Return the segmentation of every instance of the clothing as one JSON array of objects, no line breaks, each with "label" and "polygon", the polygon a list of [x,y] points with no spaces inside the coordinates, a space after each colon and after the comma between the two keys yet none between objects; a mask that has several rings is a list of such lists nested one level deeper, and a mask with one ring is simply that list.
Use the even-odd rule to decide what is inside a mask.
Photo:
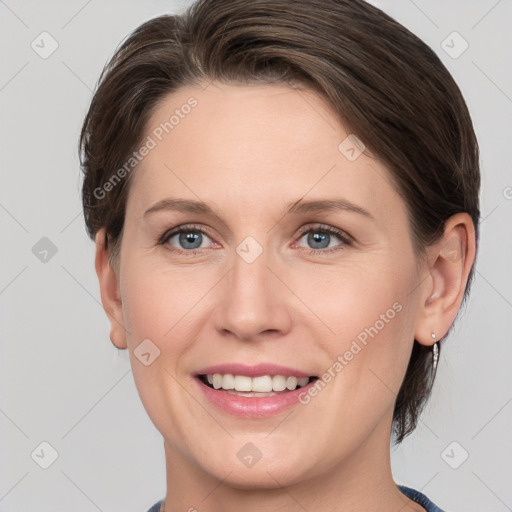
[{"label": "clothing", "polygon": [[160,508],[164,502],[164,500],[162,500],[157,503],[156,503],[146,512],[160,512]]},{"label": "clothing", "polygon": [[[438,507],[423,494],[420,492],[402,485],[398,485],[399,490],[404,494],[415,502],[422,506],[426,509],[426,512],[443,512],[443,510]],[[160,512],[160,508],[164,501],[165,500],[161,500],[150,508],[147,512]]]},{"label": "clothing", "polygon": [[412,500],[425,508],[427,512],[445,512],[437,506],[426,496],[420,492],[411,488],[402,485],[398,485],[399,490]]}]

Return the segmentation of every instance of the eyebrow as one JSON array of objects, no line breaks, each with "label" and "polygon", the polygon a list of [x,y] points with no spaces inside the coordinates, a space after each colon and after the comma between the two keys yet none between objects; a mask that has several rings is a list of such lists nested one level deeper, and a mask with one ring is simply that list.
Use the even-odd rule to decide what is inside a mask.
[{"label": "eyebrow", "polygon": [[358,214],[374,220],[374,218],[369,211],[344,199],[337,199],[310,200],[304,201],[301,199],[287,205],[285,214],[290,214],[294,213],[296,214],[313,213],[329,211],[346,211]]},{"label": "eyebrow", "polygon": [[[344,199],[334,198],[336,199],[309,200],[305,201],[302,199],[286,204],[284,215],[295,214],[316,213],[334,211],[346,211],[358,214],[366,217],[370,219],[375,220],[369,211]],[[144,213],[144,217],[157,212],[168,210],[209,215],[220,218],[207,203],[200,201],[176,198],[167,198],[157,202]]]}]

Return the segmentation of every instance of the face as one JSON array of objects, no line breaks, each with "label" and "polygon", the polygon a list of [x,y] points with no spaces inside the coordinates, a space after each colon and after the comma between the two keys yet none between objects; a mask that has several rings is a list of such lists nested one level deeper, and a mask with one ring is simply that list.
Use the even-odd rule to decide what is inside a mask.
[{"label": "face", "polygon": [[[150,148],[133,173],[121,247],[119,281],[122,315],[134,378],[145,409],[165,440],[168,451],[199,471],[240,487],[284,485],[327,473],[357,454],[361,462],[383,448],[388,452],[393,406],[412,350],[418,304],[418,260],[412,245],[406,205],[392,186],[386,166],[362,152],[324,101],[312,91],[297,91],[282,85],[247,86],[213,83],[206,88],[186,87],[166,97],[151,116],[144,138]],[[237,396],[234,391],[211,389],[197,375],[216,374],[213,384],[262,392],[263,396]],[[294,377],[317,377],[297,391],[268,392],[268,385],[294,387]]]}]

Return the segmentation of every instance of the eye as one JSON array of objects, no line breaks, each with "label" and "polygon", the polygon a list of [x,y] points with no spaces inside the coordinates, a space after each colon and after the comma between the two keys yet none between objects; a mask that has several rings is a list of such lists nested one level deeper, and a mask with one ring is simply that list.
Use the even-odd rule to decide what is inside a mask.
[{"label": "eye", "polygon": [[[353,241],[352,237],[343,231],[332,226],[320,225],[303,230],[297,243],[300,247],[311,249],[310,254],[326,253],[343,249],[347,246],[351,245]],[[213,246],[220,247],[206,234],[204,230],[194,225],[188,226],[180,226],[167,231],[160,239],[158,243],[165,246],[170,250],[189,255],[193,255],[202,252],[201,250]],[[302,245],[304,240],[307,245]]]},{"label": "eye", "polygon": [[307,245],[306,248],[314,249],[310,253],[323,252],[330,252],[333,250],[339,250],[352,243],[352,238],[344,232],[336,228],[329,226],[315,226],[317,227],[310,228],[303,232],[299,240],[299,245],[304,239]]},{"label": "eye", "polygon": [[208,235],[204,231],[193,226],[181,226],[165,233],[160,240],[159,243],[163,245],[170,245],[172,250],[191,253],[195,253],[198,249],[202,249],[211,246],[212,241]]}]

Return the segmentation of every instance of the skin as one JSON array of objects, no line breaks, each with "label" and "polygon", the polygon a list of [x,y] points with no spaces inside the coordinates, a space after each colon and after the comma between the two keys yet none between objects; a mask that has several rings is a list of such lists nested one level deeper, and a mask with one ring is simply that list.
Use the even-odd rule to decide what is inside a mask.
[{"label": "skin", "polygon": [[[431,346],[433,331],[440,340],[455,319],[475,253],[474,227],[468,214],[458,214],[448,220],[443,238],[421,256],[413,249],[406,206],[391,183],[386,166],[365,153],[350,162],[337,148],[349,134],[322,98],[310,90],[298,91],[282,85],[249,86],[214,82],[205,88],[187,86],[165,97],[149,120],[145,137],[193,95],[199,104],[140,162],[132,178],[119,260],[110,265],[102,229],[96,237],[96,266],[103,305],[111,322],[111,340],[116,347],[129,350],[135,383],[147,413],[164,438],[167,467],[166,512],[196,509],[202,512],[235,511],[357,510],[402,511],[425,510],[400,493],[392,479],[389,447],[393,408],[415,340]],[[270,362],[298,368],[311,375],[321,375],[342,355],[365,327],[372,326],[396,301],[403,307],[308,405],[300,405],[269,418],[245,420],[217,410],[198,390],[191,376],[204,366],[232,362],[251,364]],[[287,204],[300,200],[343,198],[368,211],[372,218],[350,211],[326,211],[298,214],[284,214]],[[156,203],[170,197],[207,202],[215,215],[168,210],[143,214]],[[196,255],[175,237],[158,244],[166,230],[191,223],[206,233]],[[327,250],[308,239],[308,229],[321,234],[320,224],[338,228],[353,237],[350,244],[331,234]],[[253,263],[247,263],[235,250],[248,235],[254,238],[264,251]],[[161,354],[147,367],[133,355],[141,341],[150,338]],[[255,465],[247,469],[236,454],[249,441],[263,454]]]}]

